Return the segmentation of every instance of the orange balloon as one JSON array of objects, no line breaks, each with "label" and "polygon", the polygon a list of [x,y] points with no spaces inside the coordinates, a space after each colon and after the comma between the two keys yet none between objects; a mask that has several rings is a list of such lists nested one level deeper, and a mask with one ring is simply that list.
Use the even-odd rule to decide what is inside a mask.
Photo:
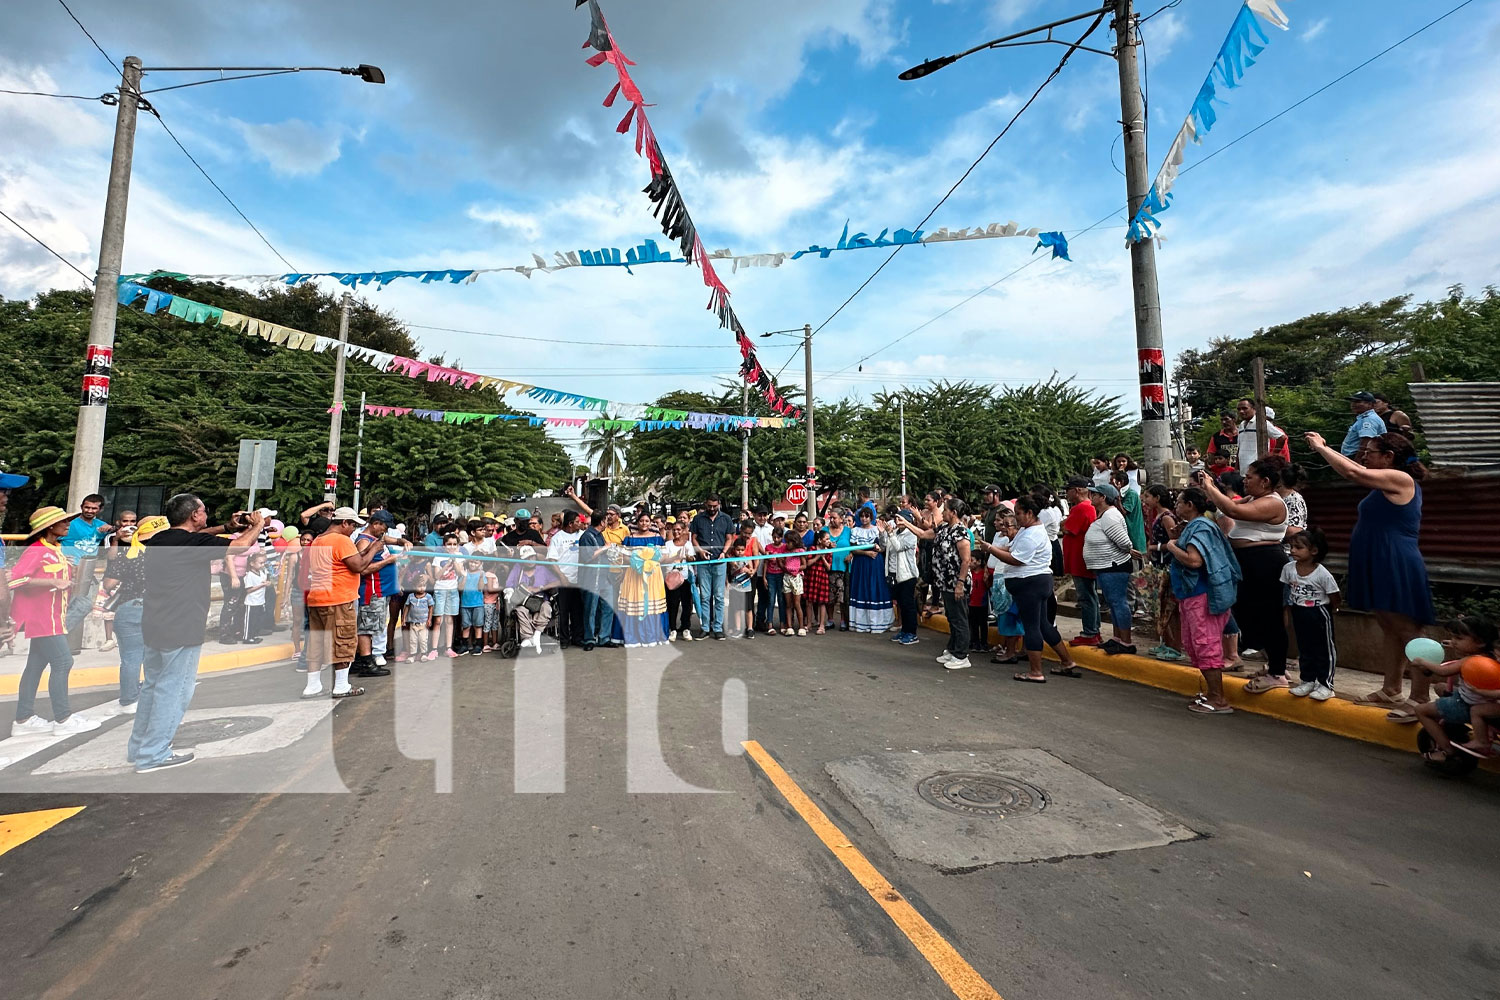
[{"label": "orange balloon", "polygon": [[1462,678],[1473,688],[1490,691],[1500,690],[1500,662],[1492,658],[1478,655],[1473,655],[1464,659],[1460,668]]}]

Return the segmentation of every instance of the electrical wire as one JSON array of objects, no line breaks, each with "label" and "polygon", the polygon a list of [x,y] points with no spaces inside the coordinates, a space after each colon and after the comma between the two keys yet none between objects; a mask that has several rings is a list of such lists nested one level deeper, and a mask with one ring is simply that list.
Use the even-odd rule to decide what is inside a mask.
[{"label": "electrical wire", "polygon": [[[265,236],[187,149],[168,126],[157,108],[145,98],[137,86],[135,94],[140,107],[152,114],[175,144],[194,166],[279,260],[292,271],[300,271]],[[113,71],[123,75],[123,69],[104,49],[83,23],[71,10],[65,0],[58,0],[65,11],[110,65]]]},{"label": "electrical wire", "polygon": [[[436,331],[551,344],[557,346],[562,346],[556,338],[528,336],[415,324],[403,323],[409,329]],[[593,346],[631,348],[659,348],[675,350],[691,349],[706,350],[716,350],[733,349],[735,345],[728,343],[709,345],[684,345],[581,341],[566,341],[566,346]]]},{"label": "electrical wire", "polygon": [[59,0],[60,4],[74,22],[88,38],[95,48],[108,62],[114,74],[119,75],[123,72],[121,67],[103,48],[97,40],[71,9],[65,0]]},{"label": "electrical wire", "polygon": [[[920,230],[987,156],[1012,127],[1023,113],[1038,99],[1043,91],[1061,72],[1073,54],[1103,21],[1105,15],[1101,12],[1078,40],[1070,45],[1056,66],[992,141],[917,225],[912,229]],[[820,332],[854,300],[908,244],[898,244],[869,277],[865,279],[845,301],[813,331],[814,335]]]},{"label": "electrical wire", "polygon": [[1,210],[0,216],[10,223],[35,242],[46,250],[60,261],[65,264],[87,281],[92,286],[95,280],[83,272],[74,264],[10,216]]},{"label": "electrical wire", "polygon": [[117,98],[112,94],[107,94],[94,97],[83,95],[51,93],[47,92],[17,90],[4,88],[0,88],[0,94],[5,94],[21,96],[36,96],[49,98],[81,100],[92,102],[97,101],[108,104],[117,103]]}]

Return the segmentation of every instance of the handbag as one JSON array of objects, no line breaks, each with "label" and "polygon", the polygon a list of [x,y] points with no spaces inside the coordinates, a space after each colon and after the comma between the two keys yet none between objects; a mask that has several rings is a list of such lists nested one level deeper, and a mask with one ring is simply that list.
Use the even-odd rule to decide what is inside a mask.
[{"label": "handbag", "polygon": [[682,586],[686,579],[685,573],[679,569],[672,569],[665,573],[664,582],[666,589],[674,590]]},{"label": "handbag", "polygon": [[522,605],[530,614],[535,615],[539,613],[546,604],[546,596],[538,591],[528,596]]}]

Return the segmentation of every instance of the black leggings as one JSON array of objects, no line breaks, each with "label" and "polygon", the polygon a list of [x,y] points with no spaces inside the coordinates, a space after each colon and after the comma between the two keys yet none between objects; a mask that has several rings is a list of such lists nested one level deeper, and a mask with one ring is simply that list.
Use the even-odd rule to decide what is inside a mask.
[{"label": "black leggings", "polygon": [[915,636],[918,625],[918,612],[916,595],[917,579],[913,578],[905,581],[898,582],[892,586],[892,593],[897,603],[900,615],[900,633]]},{"label": "black leggings", "polygon": [[1278,543],[1235,549],[1242,573],[1233,614],[1241,630],[1241,648],[1255,648],[1266,654],[1268,672],[1275,677],[1285,676],[1288,641],[1284,623],[1284,590],[1279,576],[1288,558]]},{"label": "black leggings", "polygon": [[988,619],[989,610],[987,605],[976,606],[971,604],[968,611],[971,642],[971,648],[980,651],[985,651],[988,647],[989,624]]},{"label": "black leggings", "polygon": [[1046,614],[1049,599],[1054,595],[1052,574],[1047,573],[1020,578],[1007,578],[1005,582],[1014,602],[1024,630],[1024,648],[1029,652],[1043,650],[1044,645],[1058,646],[1062,640],[1055,626]]},{"label": "black leggings", "polygon": [[693,604],[689,585],[685,582],[676,588],[666,590],[668,632],[690,630]]}]

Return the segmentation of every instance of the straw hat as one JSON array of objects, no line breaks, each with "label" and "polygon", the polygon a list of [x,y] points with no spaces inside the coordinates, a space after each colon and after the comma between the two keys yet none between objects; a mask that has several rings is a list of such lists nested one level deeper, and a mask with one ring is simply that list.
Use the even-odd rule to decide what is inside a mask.
[{"label": "straw hat", "polygon": [[48,528],[62,522],[79,516],[77,512],[69,513],[56,506],[44,506],[33,512],[30,518],[30,529],[28,539],[36,536]]}]

